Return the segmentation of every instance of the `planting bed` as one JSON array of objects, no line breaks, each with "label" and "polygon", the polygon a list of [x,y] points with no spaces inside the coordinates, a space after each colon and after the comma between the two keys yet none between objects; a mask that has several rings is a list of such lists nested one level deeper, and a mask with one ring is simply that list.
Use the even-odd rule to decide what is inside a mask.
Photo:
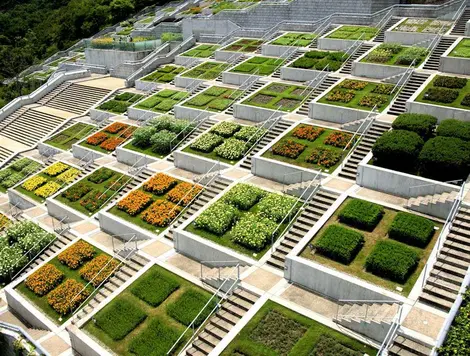
[{"label": "planting bed", "polygon": [[224,51],[239,52],[250,53],[255,52],[264,41],[263,40],[251,39],[241,39],[237,41],[222,49],[220,50]]},{"label": "planting bed", "polygon": [[468,327],[470,312],[470,291],[468,288],[463,295],[462,305],[461,303],[458,313],[452,323],[445,340],[442,346],[439,350],[439,355],[444,356],[452,356],[456,354],[456,352],[463,355],[466,354],[470,354],[470,348]]},{"label": "planting bed", "polygon": [[22,184],[15,187],[15,190],[36,201],[43,203],[45,199],[52,195],[75,180],[80,173],[79,169],[70,166],[61,162],[56,162],[39,173],[25,180]]},{"label": "planting bed", "polygon": [[436,75],[433,79],[418,96],[415,101],[430,104],[457,108],[461,109],[470,110],[470,82],[467,78]]},{"label": "planting bed", "polygon": [[422,63],[427,56],[428,52],[427,49],[420,47],[415,47],[403,46],[399,44],[389,43],[383,43],[366,56],[361,62],[388,65],[403,66],[408,67],[415,60],[414,66],[417,67]]},{"label": "planting bed", "polygon": [[269,44],[274,45],[287,46],[306,47],[315,39],[316,35],[312,33],[302,33],[290,32],[292,33],[287,33],[283,35],[269,43]]},{"label": "planting bed", "polygon": [[132,105],[143,97],[143,95],[127,92],[116,95],[113,99],[108,100],[99,106],[98,109],[109,112],[118,114],[122,114],[126,112],[128,107]]},{"label": "planting bed", "polygon": [[230,67],[230,64],[226,63],[214,62],[205,62],[193,68],[188,71],[181,74],[181,77],[194,78],[205,80],[213,80],[217,78],[222,72]]},{"label": "planting bed", "polygon": [[[239,183],[216,202],[210,206],[189,225],[186,230],[216,243],[233,249],[256,259],[260,259],[272,244],[288,226],[288,219],[283,221],[297,201],[290,196],[272,193],[248,184]],[[293,217],[298,207],[296,205],[289,216]]]},{"label": "planting bed", "polygon": [[403,288],[402,294],[406,296],[410,293],[430,254],[443,225],[410,213],[401,212],[362,200],[348,198],[343,203],[318,232],[301,254],[302,257],[312,260],[340,271],[357,277],[387,289],[395,291],[397,286]]},{"label": "planting bed", "polygon": [[235,123],[226,121],[218,124],[207,133],[199,137],[190,145],[182,151],[231,164],[236,164],[248,151],[257,140],[263,136],[266,130],[251,126],[240,125]]},{"label": "planting bed", "polygon": [[307,52],[301,57],[293,62],[289,67],[296,68],[317,70],[321,71],[327,66],[328,66],[325,70],[330,72],[339,70],[343,64],[347,57],[345,53],[340,51],[323,51],[315,50]]},{"label": "planting bed", "polygon": [[437,34],[441,29],[441,33],[447,32],[452,25],[452,21],[447,21],[432,19],[410,18],[402,22],[392,30],[402,32],[423,33],[428,33]]},{"label": "planting bed", "polygon": [[[95,322],[90,321],[84,326],[84,330],[109,348],[116,354],[145,356],[150,355],[166,355],[177,340],[209,300],[211,295],[203,289],[172,273],[158,266],[153,266],[94,316]],[[214,307],[214,303],[209,303],[197,320],[196,327],[200,325]],[[177,354],[192,334],[191,328],[182,338],[171,354]]]},{"label": "planting bed", "polygon": [[279,59],[267,57],[254,57],[245,61],[229,71],[231,72],[245,74],[253,74],[263,76],[268,76],[272,74],[276,69],[284,63],[284,59]]},{"label": "planting bed", "polygon": [[174,106],[183,100],[189,95],[186,91],[171,90],[169,89],[163,89],[150,97],[139,103],[134,107],[143,110],[148,110],[160,113],[166,113],[172,110]]},{"label": "planting bed", "polygon": [[160,67],[155,71],[141,79],[143,81],[150,82],[165,83],[169,83],[173,80],[175,76],[183,72],[186,69],[183,67],[172,65],[166,65]]},{"label": "planting bed", "polygon": [[56,324],[61,325],[70,318],[75,310],[91,295],[95,292],[100,283],[112,275],[114,269],[120,263],[107,254],[83,240],[80,240],[43,265],[15,288],[18,292],[33,304],[44,314]]},{"label": "planting bed", "polygon": [[133,126],[119,122],[115,122],[102,130],[90,136],[85,140],[78,145],[103,153],[108,154],[113,152],[116,148],[118,146],[122,144],[131,138],[133,133],[137,128]]},{"label": "planting bed", "polygon": [[272,301],[268,300],[228,346],[223,352],[221,356],[238,355],[254,356],[261,355],[297,355],[301,356],[318,355],[334,355],[349,356],[376,355],[378,351],[362,343],[296,312]]},{"label": "planting bed", "polygon": [[389,105],[393,97],[392,90],[396,87],[392,84],[385,84],[372,82],[346,79],[334,87],[317,101],[318,103],[346,107],[356,109],[370,111],[377,104],[377,111],[381,112]]},{"label": "planting bed", "polygon": [[83,123],[78,123],[60,132],[44,142],[49,145],[66,151],[70,149],[74,143],[76,143],[81,140],[92,132],[95,126]]},{"label": "planting bed", "polygon": [[301,124],[289,132],[279,141],[263,154],[263,157],[311,169],[322,169],[328,172],[333,172],[347,154],[354,142],[350,142],[350,147],[343,151],[343,150],[352,138],[352,134],[336,130],[309,125]]},{"label": "planting bed", "polygon": [[174,178],[163,173],[158,173],[146,182],[141,188],[134,190],[118,202],[115,206],[110,209],[111,213],[133,224],[158,234],[173,222],[176,217],[202,190],[201,186],[190,183]]},{"label": "planting bed", "polygon": [[210,58],[219,47],[218,45],[213,45],[203,44],[195,47],[181,54],[181,56],[189,57],[202,58]]},{"label": "planting bed", "polygon": [[370,40],[376,36],[378,29],[373,27],[361,26],[341,26],[335,31],[328,35],[326,38],[333,39],[358,40],[357,39],[361,38],[361,40]]},{"label": "planting bed", "polygon": [[292,112],[300,106],[309,94],[309,90],[302,86],[290,85],[278,83],[273,83],[257,92],[244,101],[242,104],[276,110],[280,110],[286,112]]},{"label": "planting bed", "polygon": [[60,194],[55,199],[72,208],[86,215],[91,215],[96,213],[116,194],[123,189],[131,178],[121,173],[112,170],[104,167],[95,171],[91,174],[85,177]]},{"label": "planting bed", "polygon": [[35,161],[28,158],[22,158],[15,162],[0,170],[0,192],[6,192],[7,189],[12,187],[17,184],[28,176],[38,171],[43,165]]},{"label": "planting bed", "polygon": [[466,58],[470,58],[470,39],[465,39],[464,37],[458,44],[450,53],[449,56],[454,57]]},{"label": "planting bed", "polygon": [[184,103],[183,102],[183,106],[189,107],[201,110],[216,112],[223,112],[241,95],[242,91],[234,89],[223,87],[214,86],[207,89]]}]

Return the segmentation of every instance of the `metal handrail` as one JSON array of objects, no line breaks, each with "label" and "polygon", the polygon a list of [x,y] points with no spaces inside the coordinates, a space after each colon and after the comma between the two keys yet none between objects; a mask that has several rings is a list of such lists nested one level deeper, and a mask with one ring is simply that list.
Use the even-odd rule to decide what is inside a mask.
[{"label": "metal handrail", "polygon": [[1,321],[0,322],[0,328],[2,328],[10,330],[18,333],[23,335],[27,340],[27,341],[35,347],[35,351],[40,355],[42,355],[49,356],[50,354],[33,338],[22,328],[18,326]]},{"label": "metal handrail", "polygon": [[187,129],[196,123],[197,123],[193,129],[186,135],[181,139],[180,139],[173,149],[173,143],[177,138],[178,140],[178,135],[175,136],[170,142],[170,152],[173,152],[179,145],[182,142],[193,133],[195,129],[199,127],[205,119],[209,118],[208,117],[204,117],[198,122],[200,116],[204,114],[206,112],[202,111],[198,114],[198,115],[185,126],[185,127],[180,131],[184,133]]},{"label": "metal handrail", "polygon": [[262,123],[252,136],[251,135],[245,144],[245,148],[248,144],[250,144],[251,139],[256,137],[260,131],[264,129],[264,125],[269,122],[271,121],[273,122],[259,138],[247,149],[245,149],[245,153],[242,159],[246,157],[250,152],[266,135],[282,118],[282,114],[281,116],[274,117],[266,120],[262,122]]},{"label": "metal handrail", "polygon": [[[408,189],[408,197],[411,198],[421,196],[419,195],[412,196],[411,190],[413,189],[431,186],[435,186],[433,187],[436,188],[436,187],[439,183],[427,183],[428,184],[423,184],[411,186]],[[461,182],[463,182],[463,179],[455,179],[457,180],[452,180],[441,182],[440,183],[457,184],[458,184]],[[434,192],[433,195],[435,194],[435,190],[434,188]]]},{"label": "metal handrail", "polygon": [[[406,85],[407,82],[413,73],[414,71],[414,65],[416,61],[417,60],[413,60],[411,64],[409,66],[405,71],[401,77],[392,90],[391,93],[392,94],[397,90],[397,91],[393,98],[392,97],[391,103],[393,103],[398,96],[400,92],[401,91],[396,88],[400,87],[400,88]],[[402,82],[403,79],[403,84]]]},{"label": "metal handrail", "polygon": [[381,356],[385,356],[387,351],[394,339],[394,337],[397,331],[400,326],[400,321],[402,313],[403,307],[404,306],[400,305],[399,310],[396,315],[394,321],[393,321],[377,354],[377,355]]},{"label": "metal handrail", "polygon": [[[357,40],[349,47],[348,48],[345,52],[342,57],[345,58],[343,57],[347,55],[349,56],[345,59],[343,63],[346,63],[356,52],[361,46],[364,41],[364,40],[361,39],[364,37],[365,33],[363,32]],[[349,52],[351,49],[351,53],[349,55]]]},{"label": "metal handrail", "polygon": [[379,28],[378,29],[377,33],[378,35],[387,24],[389,20],[393,17],[393,8],[391,8],[383,17],[377,24],[375,27]]}]

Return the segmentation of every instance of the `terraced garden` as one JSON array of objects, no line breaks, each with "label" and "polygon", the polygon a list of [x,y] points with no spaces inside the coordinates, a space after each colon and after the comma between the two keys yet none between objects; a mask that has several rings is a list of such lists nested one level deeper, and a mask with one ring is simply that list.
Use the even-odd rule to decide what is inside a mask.
[{"label": "terraced garden", "polygon": [[226,47],[222,49],[222,51],[241,52],[248,53],[252,53],[256,51],[263,43],[265,41],[261,40],[255,39],[250,39],[242,38],[244,39],[240,39]]},{"label": "terraced garden", "polygon": [[253,57],[243,62],[237,66],[230,70],[230,72],[245,74],[254,74],[262,76],[268,76],[275,72],[286,60],[275,58],[266,57],[256,56],[258,57]]},{"label": "terraced garden", "polygon": [[17,161],[8,165],[7,167],[0,170],[0,192],[6,192],[7,189],[14,186],[24,179],[32,174],[37,172],[43,165],[40,163],[31,159],[25,157],[20,159]]},{"label": "terraced garden", "polygon": [[173,80],[175,76],[183,72],[185,68],[181,66],[169,65],[161,66],[155,71],[140,80],[148,82],[165,83],[169,83]]},{"label": "terraced garden", "polygon": [[468,110],[470,109],[470,82],[467,78],[436,75],[433,79],[417,97],[416,101],[428,104],[450,107]]},{"label": "terraced garden", "polygon": [[312,33],[303,33],[291,32],[283,35],[275,39],[269,43],[273,45],[288,46],[302,47],[306,47],[315,39],[316,35]]},{"label": "terraced garden", "polygon": [[189,107],[201,110],[205,110],[215,112],[222,112],[229,108],[242,93],[243,91],[224,87],[213,86],[193,97],[189,100],[181,104],[186,107]]},{"label": "terraced garden", "polygon": [[108,154],[112,153],[117,147],[129,140],[132,136],[137,127],[126,124],[119,122],[115,122],[102,130],[90,136],[85,140],[78,144],[79,145],[93,150],[99,152],[103,153]]},{"label": "terraced garden", "polygon": [[300,107],[310,92],[307,87],[300,86],[277,83],[273,83],[257,92],[244,101],[243,100],[242,104],[287,112],[291,112]]},{"label": "terraced garden", "polygon": [[48,139],[45,143],[49,145],[60,149],[66,151],[71,149],[73,144],[78,142],[90,134],[95,128],[95,126],[83,123],[78,123],[60,132]]},{"label": "terraced garden", "polygon": [[392,43],[385,43],[380,45],[365,57],[361,62],[387,65],[404,66],[408,67],[410,65],[414,62],[414,67],[418,67],[426,58],[428,54],[428,50],[426,48],[418,47],[410,47]]},{"label": "terraced garden", "polygon": [[315,50],[307,52],[302,56],[293,62],[289,67],[305,69],[318,70],[320,71],[325,69],[326,71],[333,72],[339,70],[347,58],[346,53],[339,51],[323,51]]},{"label": "terraced garden", "polygon": [[464,38],[462,39],[461,39],[457,46],[453,49],[449,55],[451,57],[470,58],[470,39],[466,39]]},{"label": "terraced garden", "polygon": [[360,39],[363,40],[370,40],[376,36],[378,29],[373,27],[363,26],[341,26],[336,30],[328,35],[326,38],[333,39],[356,40]]},{"label": "terraced garden", "polygon": [[174,106],[186,98],[189,94],[185,91],[172,90],[168,89],[164,89],[158,92],[135,105],[136,108],[146,110],[152,111],[160,113],[167,113],[172,110]]},{"label": "terraced garden", "polygon": [[126,112],[128,107],[132,105],[144,96],[139,94],[134,93],[126,92],[117,95],[101,104],[97,109],[118,114],[122,114]]},{"label": "terraced garden", "polygon": [[452,21],[446,21],[434,19],[410,18],[408,18],[392,30],[395,31],[405,32],[422,33],[444,33],[448,31],[452,25]]},{"label": "terraced garden", "polygon": [[182,77],[202,79],[209,80],[213,80],[217,78],[221,73],[230,67],[230,64],[226,63],[218,62],[205,62],[181,74]]},{"label": "terraced garden", "polygon": [[181,54],[181,56],[189,57],[202,58],[207,58],[211,57],[214,53],[220,46],[217,45],[201,44]]}]

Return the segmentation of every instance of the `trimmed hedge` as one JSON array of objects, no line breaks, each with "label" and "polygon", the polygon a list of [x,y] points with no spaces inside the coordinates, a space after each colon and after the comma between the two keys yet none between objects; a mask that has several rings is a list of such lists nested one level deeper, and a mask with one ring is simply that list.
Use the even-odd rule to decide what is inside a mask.
[{"label": "trimmed hedge", "polygon": [[414,132],[403,130],[393,130],[383,134],[381,137],[379,137],[372,148],[373,155],[376,160],[378,165],[384,167],[402,169],[408,169],[415,166],[419,154],[424,143],[423,139],[418,134]]},{"label": "trimmed hedge", "polygon": [[141,323],[146,319],[147,315],[139,308],[127,300],[121,298],[117,298],[114,300],[95,316],[96,325],[115,341],[121,340]]},{"label": "trimmed hedge", "polygon": [[454,119],[446,119],[441,122],[438,127],[436,132],[438,136],[456,137],[462,139],[466,141],[470,141],[470,122],[465,122]]},{"label": "trimmed hedge", "polygon": [[353,230],[337,225],[330,225],[315,243],[316,250],[322,254],[334,260],[348,265],[356,256],[364,244],[364,239],[363,235]]},{"label": "trimmed hedge", "polygon": [[426,177],[443,181],[459,179],[466,179],[470,172],[470,143],[458,138],[438,136],[427,141],[419,155],[419,159],[421,167],[421,171]]},{"label": "trimmed hedge", "polygon": [[319,339],[314,348],[308,356],[361,356],[365,353],[358,351],[354,350],[342,344],[337,340],[333,337],[326,334],[322,334]]},{"label": "trimmed hedge", "polygon": [[181,286],[178,281],[168,276],[164,276],[161,272],[154,270],[141,277],[134,283],[130,286],[130,292],[137,297],[153,307],[157,307],[163,302],[176,290]]},{"label": "trimmed hedge", "polygon": [[185,292],[174,302],[167,306],[167,314],[184,325],[189,326],[193,320],[197,317],[193,326],[198,327],[205,320],[215,306],[216,304],[215,300],[211,301],[201,313],[201,311],[209,300],[210,298],[207,293],[202,293],[194,289],[190,289]]},{"label": "trimmed hedge", "polygon": [[389,237],[407,244],[420,247],[425,247],[434,235],[434,223],[430,220],[420,216],[404,212],[398,212],[395,217],[388,231]]},{"label": "trimmed hedge", "polygon": [[433,135],[434,130],[438,120],[434,116],[422,114],[405,113],[398,116],[396,120],[393,122],[392,127],[395,130],[406,130],[415,132],[425,140],[429,138]]},{"label": "trimmed hedge", "polygon": [[339,220],[344,223],[360,229],[365,229],[371,231],[377,226],[381,219],[384,214],[384,210],[382,206],[362,200],[354,199],[349,202],[339,213]]},{"label": "trimmed hedge", "polygon": [[420,257],[414,250],[400,243],[393,241],[379,241],[372,252],[367,258],[365,265],[367,271],[381,277],[386,278],[399,283],[404,283],[415,269],[417,267]]}]

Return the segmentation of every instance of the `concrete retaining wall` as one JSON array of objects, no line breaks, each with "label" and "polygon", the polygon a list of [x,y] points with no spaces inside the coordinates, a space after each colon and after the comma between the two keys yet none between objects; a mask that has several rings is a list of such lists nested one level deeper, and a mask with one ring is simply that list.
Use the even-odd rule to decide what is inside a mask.
[{"label": "concrete retaining wall", "polygon": [[369,114],[369,111],[359,110],[351,108],[320,103],[316,101],[312,101],[309,105],[309,118],[321,120],[338,123],[342,124],[366,118]]},{"label": "concrete retaining wall", "polygon": [[174,108],[174,114],[175,118],[180,119],[186,119],[193,120],[197,117],[201,118],[200,119],[211,116],[216,114],[217,113],[197,109],[183,106],[179,105],[175,105]]},{"label": "concrete retaining wall", "polygon": [[399,43],[405,45],[417,45],[421,47],[427,48],[432,40],[436,37],[436,34],[424,33],[403,32],[399,31],[393,31],[387,30],[389,31],[385,31],[385,36],[384,43]]},{"label": "concrete retaining wall", "polygon": [[234,61],[240,57],[241,57],[245,54],[242,52],[236,52],[230,51],[216,50],[215,53],[215,60],[218,61],[226,62],[227,61],[230,59],[230,60]]},{"label": "concrete retaining wall", "polygon": [[86,356],[112,356],[113,354],[107,351],[85,333],[78,329],[78,327],[70,323],[66,328],[71,341],[72,348],[81,355]]},{"label": "concrete retaining wall", "polygon": [[282,46],[278,45],[266,44],[262,44],[261,47],[261,51],[263,56],[281,57],[281,56],[285,58],[291,53],[297,50],[298,48],[299,47]]},{"label": "concrete retaining wall", "polygon": [[20,193],[12,188],[11,188],[7,190],[8,198],[10,203],[20,209],[23,210],[35,207],[37,203],[36,203],[28,197],[24,196]]},{"label": "concrete retaining wall", "polygon": [[256,76],[249,74],[244,74],[232,72],[223,72],[222,75],[222,82],[225,84],[229,84],[238,85],[238,86],[244,83],[250,78],[253,80],[261,78],[261,76]]},{"label": "concrete retaining wall", "polygon": [[251,170],[252,174],[284,184],[292,184],[313,179],[316,176],[317,172],[306,168],[296,166],[286,163],[269,159],[256,155],[252,159],[252,166]]},{"label": "concrete retaining wall", "polygon": [[49,145],[42,142],[39,142],[37,147],[40,154],[49,157],[63,152],[63,151],[59,149]]},{"label": "concrete retaining wall", "polygon": [[125,240],[130,240],[134,234],[135,236],[134,240],[142,240],[155,239],[158,235],[151,232],[147,230],[140,228],[117,217],[108,212],[99,212],[98,217],[101,230],[113,236],[118,236]]},{"label": "concrete retaining wall", "polygon": [[[315,70],[299,68],[287,67],[281,67],[281,79],[286,80],[303,82],[307,81],[312,80],[318,77],[318,78],[327,76],[329,73],[327,72],[323,72]],[[320,77],[317,76],[321,74]]]},{"label": "concrete retaining wall", "polygon": [[15,311],[20,317],[28,322],[31,326],[35,328],[40,329],[51,331],[53,330],[53,323],[48,321],[44,320],[45,317],[23,297],[20,294],[10,287],[4,289],[7,302],[9,308]]},{"label": "concrete retaining wall", "polygon": [[175,58],[175,64],[178,65],[186,66],[190,63],[197,62],[198,64],[202,62],[202,59],[200,58],[189,57],[185,56],[177,55]]},{"label": "concrete retaining wall", "polygon": [[127,112],[129,118],[134,120],[143,121],[162,115],[163,114],[147,110],[140,109],[133,107],[128,107]]},{"label": "concrete retaining wall", "polygon": [[[214,165],[216,161],[196,155],[178,150],[173,152],[174,162],[175,167],[199,174],[204,174],[208,172]],[[228,164],[220,163],[220,170],[223,170],[234,166]]]},{"label": "concrete retaining wall", "polygon": [[137,90],[146,91],[155,91],[161,85],[160,83],[144,81],[139,79],[135,81],[135,87]]},{"label": "concrete retaining wall", "polygon": [[86,158],[86,161],[95,160],[99,158],[101,158],[105,156],[105,154],[92,150],[89,149],[78,144],[73,144],[72,147],[72,153],[75,158],[80,159]]},{"label": "concrete retaining wall", "polygon": [[52,216],[58,220],[63,220],[64,223],[72,223],[81,221],[89,217],[82,214],[62,203],[52,198],[46,198],[46,205],[49,215]]},{"label": "concrete retaining wall", "polygon": [[98,109],[93,108],[89,110],[89,115],[92,120],[96,120],[99,118],[100,120],[98,121],[102,121],[118,115],[119,114],[114,114],[109,112],[100,110]]},{"label": "concrete retaining wall", "polygon": [[363,77],[369,78],[380,79],[388,78],[394,76],[398,76],[392,80],[393,83],[397,83],[402,77],[398,75],[405,73],[408,67],[395,66],[391,65],[384,65],[372,63],[358,62],[353,62],[352,67],[352,73],[354,76]]},{"label": "concrete retaining wall", "polygon": [[241,104],[235,103],[233,106],[234,110],[233,115],[235,118],[248,120],[254,122],[260,122],[264,121],[268,119],[285,115],[285,112],[278,112],[273,116],[275,112],[274,110],[268,109],[252,106]]},{"label": "concrete retaining wall", "polygon": [[320,49],[325,50],[344,51],[351,47],[356,41],[356,40],[335,39],[329,38],[319,38],[317,47]]},{"label": "concrete retaining wall", "polygon": [[470,20],[468,21],[467,22],[465,28],[465,36],[470,36]]},{"label": "concrete retaining wall", "polygon": [[115,68],[122,64],[126,62],[130,62],[139,61],[143,59],[150,54],[153,50],[133,52],[135,51],[123,51],[108,49],[104,49],[86,48],[85,51],[86,63],[106,66],[106,68]]},{"label": "concrete retaining wall", "polygon": [[454,73],[459,74],[470,75],[470,59],[466,58],[455,57],[445,56],[441,56],[440,58],[439,71],[449,73]]},{"label": "concrete retaining wall", "polygon": [[138,167],[150,164],[156,162],[160,160],[159,158],[147,155],[121,147],[117,147],[115,152],[117,161],[126,164],[126,165]]},{"label": "concrete retaining wall", "polygon": [[196,83],[201,84],[205,82],[205,80],[203,79],[190,78],[178,76],[176,76],[175,79],[175,86],[183,88],[186,88],[191,85],[196,85]]},{"label": "concrete retaining wall", "polygon": [[449,107],[442,106],[423,103],[409,100],[406,103],[407,112],[423,114],[428,114],[434,116],[438,119],[438,123],[443,120],[451,118],[463,121],[470,121],[470,110],[467,110]]}]

